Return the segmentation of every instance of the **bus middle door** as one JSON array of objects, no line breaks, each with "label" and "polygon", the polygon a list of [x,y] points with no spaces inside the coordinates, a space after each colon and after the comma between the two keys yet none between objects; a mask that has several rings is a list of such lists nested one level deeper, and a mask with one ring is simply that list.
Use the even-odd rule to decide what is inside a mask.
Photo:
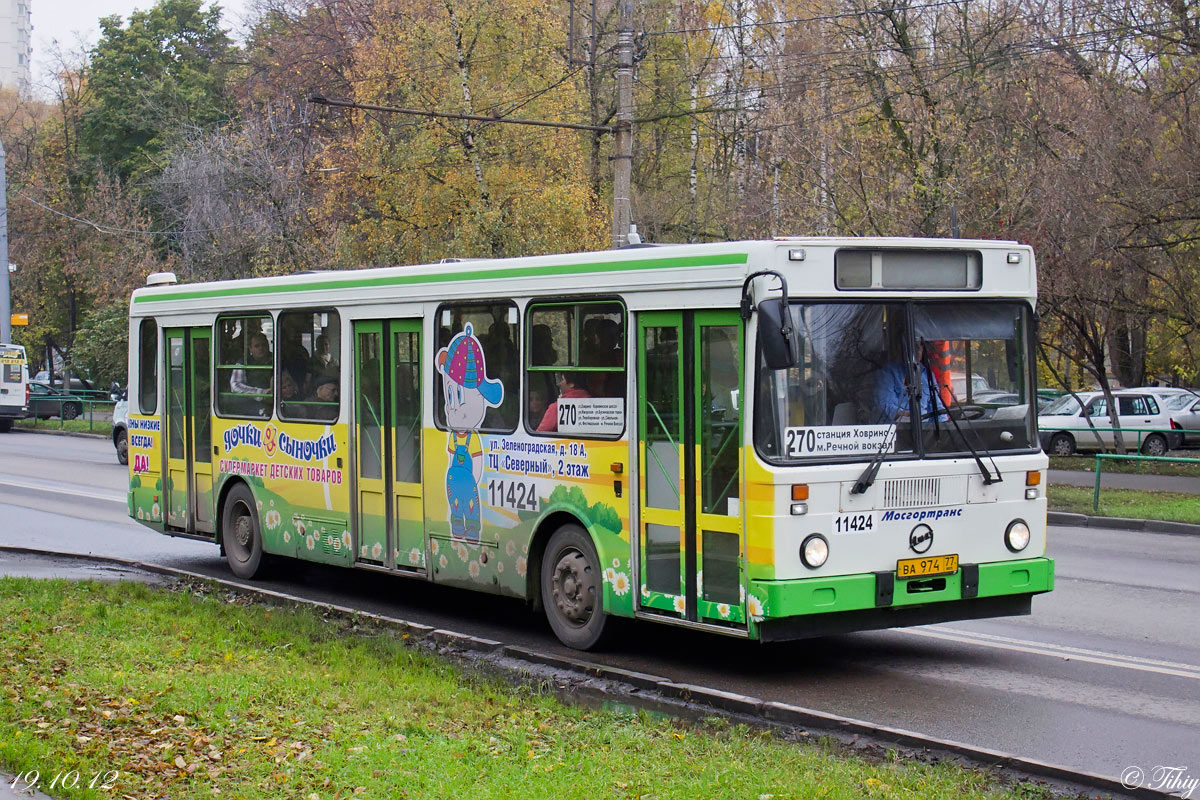
[{"label": "bus middle door", "polygon": [[356,321],[355,326],[355,372],[356,390],[355,419],[357,530],[357,561],[398,569],[422,571],[425,567],[424,515],[421,481],[421,422],[420,320]]}]

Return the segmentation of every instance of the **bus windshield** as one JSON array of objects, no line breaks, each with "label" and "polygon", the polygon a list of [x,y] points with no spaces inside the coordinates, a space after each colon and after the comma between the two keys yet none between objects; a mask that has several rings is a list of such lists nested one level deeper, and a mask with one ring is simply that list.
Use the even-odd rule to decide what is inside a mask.
[{"label": "bus windshield", "polygon": [[968,453],[972,450],[993,452],[1032,449],[1036,444],[1034,386],[1029,355],[1029,307],[1017,302],[929,302],[846,302],[794,303],[791,308],[794,328],[799,334],[801,356],[796,366],[786,370],[770,370],[758,354],[755,442],[760,454],[773,461],[824,460],[862,460],[883,452],[909,458]]}]

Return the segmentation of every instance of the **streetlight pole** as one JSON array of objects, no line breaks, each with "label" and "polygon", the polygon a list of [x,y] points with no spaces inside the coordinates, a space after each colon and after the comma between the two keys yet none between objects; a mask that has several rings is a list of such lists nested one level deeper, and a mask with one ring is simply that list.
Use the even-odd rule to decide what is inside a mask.
[{"label": "streetlight pole", "polygon": [[0,342],[11,343],[11,308],[8,249],[7,208],[6,191],[6,156],[2,143],[0,143]]},{"label": "streetlight pole", "polygon": [[613,247],[618,248],[627,244],[631,220],[630,190],[632,161],[633,86],[633,0],[619,0],[620,17],[617,44],[617,106],[614,148],[614,188],[612,230]]}]

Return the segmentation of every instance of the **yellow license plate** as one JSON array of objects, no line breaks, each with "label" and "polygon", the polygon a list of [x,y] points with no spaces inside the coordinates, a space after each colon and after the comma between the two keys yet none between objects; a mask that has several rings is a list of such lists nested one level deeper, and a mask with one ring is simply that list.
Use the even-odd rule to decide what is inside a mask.
[{"label": "yellow license plate", "polygon": [[898,560],[896,572],[898,578],[902,579],[950,574],[956,572],[958,568],[958,554]]}]

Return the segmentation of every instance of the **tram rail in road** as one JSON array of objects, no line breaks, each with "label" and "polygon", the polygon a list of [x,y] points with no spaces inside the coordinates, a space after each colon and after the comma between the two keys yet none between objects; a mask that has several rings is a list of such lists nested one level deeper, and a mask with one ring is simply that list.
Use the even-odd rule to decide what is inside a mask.
[{"label": "tram rail in road", "polygon": [[[112,557],[0,545],[0,553],[44,559],[70,559],[117,567],[127,575],[140,571],[187,580],[201,580],[269,602],[320,608],[328,612],[370,619],[402,629],[410,638],[440,648],[466,664],[501,671],[522,680],[554,680],[557,685],[586,698],[613,700],[694,720],[716,714],[750,724],[784,730],[814,730],[853,745],[865,743],[902,747],[918,758],[945,753],[982,766],[1000,768],[1021,777],[1045,780],[1066,791],[1099,790],[1122,796],[1156,798],[1180,795],[1129,785],[1129,778],[1111,777],[826,712],[696,685],[676,683],[663,677],[615,667],[589,659],[585,653],[565,657],[377,613],[163,565]],[[1155,672],[1170,676],[1200,679],[1200,667],[958,630],[909,630],[904,633],[1057,658],[1068,657],[1102,665]]]}]

